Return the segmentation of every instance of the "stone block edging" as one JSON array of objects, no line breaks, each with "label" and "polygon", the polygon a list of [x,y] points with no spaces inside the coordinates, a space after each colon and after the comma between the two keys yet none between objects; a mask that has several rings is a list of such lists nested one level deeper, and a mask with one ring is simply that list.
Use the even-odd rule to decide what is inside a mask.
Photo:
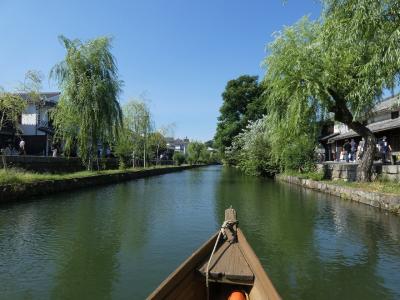
[{"label": "stone block edging", "polygon": [[49,195],[55,193],[66,192],[82,188],[109,184],[121,182],[165,174],[200,167],[205,165],[193,165],[191,166],[180,166],[150,169],[135,171],[129,171],[112,174],[103,174],[90,176],[86,177],[57,180],[50,180],[19,184],[12,184],[0,185],[0,203],[22,201],[32,198],[32,197]]},{"label": "stone block edging", "polygon": [[278,180],[302,186],[303,187],[322,192],[339,197],[350,200],[369,205],[380,209],[389,211],[400,215],[400,196],[394,195],[375,192],[366,191],[361,189],[341,186],[327,183],[319,181],[315,181],[310,179],[304,179],[293,176],[279,175],[275,177]]}]

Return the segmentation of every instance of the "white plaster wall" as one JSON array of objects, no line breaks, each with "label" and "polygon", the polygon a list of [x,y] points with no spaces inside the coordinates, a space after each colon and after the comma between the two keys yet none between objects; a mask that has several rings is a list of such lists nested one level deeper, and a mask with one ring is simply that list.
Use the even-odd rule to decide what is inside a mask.
[{"label": "white plaster wall", "polygon": [[[22,131],[23,135],[37,135],[41,136],[46,134],[45,133],[41,131],[36,129],[38,125],[22,125],[21,123],[20,128]],[[47,122],[48,120],[48,112],[49,108],[47,107],[42,107],[44,108],[40,108],[40,112],[39,116],[36,116],[37,120],[37,121],[39,125],[41,121]],[[35,114],[37,115],[39,112],[34,104],[29,104],[26,109],[25,108],[24,114]]]},{"label": "white plaster wall", "polygon": [[391,119],[391,113],[389,112],[383,112],[385,113],[381,113],[376,115],[368,120],[368,124],[369,124],[382,121]]},{"label": "white plaster wall", "polygon": [[347,125],[340,123],[335,123],[334,126],[334,133],[345,133],[349,131],[348,127],[347,126]]},{"label": "white plaster wall", "polygon": [[[20,127],[24,135],[36,135],[36,125],[25,125],[21,124]],[[35,105],[29,103],[23,114],[37,114],[37,111]]]}]

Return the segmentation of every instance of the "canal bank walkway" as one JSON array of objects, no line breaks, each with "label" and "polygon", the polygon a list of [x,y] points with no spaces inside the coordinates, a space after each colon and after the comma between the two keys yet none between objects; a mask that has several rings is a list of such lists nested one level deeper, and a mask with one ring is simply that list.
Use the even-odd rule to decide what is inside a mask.
[{"label": "canal bank walkway", "polygon": [[154,167],[153,168],[133,170],[109,170],[102,172],[85,173],[74,176],[74,173],[59,177],[50,175],[49,178],[53,177],[56,179],[44,179],[34,180],[31,182],[18,182],[16,181],[12,183],[0,184],[0,203],[22,201],[38,196],[42,196],[57,193],[70,191],[82,188],[110,184],[154,176],[181,171],[204,166],[206,165],[184,165],[182,166]]},{"label": "canal bank walkway", "polygon": [[400,196],[391,194],[369,191],[363,189],[339,185],[334,183],[301,178],[295,176],[285,175],[276,175],[277,180],[293,184],[299,185],[306,188],[322,192],[343,198],[343,199],[350,200],[368,205],[400,215]]}]

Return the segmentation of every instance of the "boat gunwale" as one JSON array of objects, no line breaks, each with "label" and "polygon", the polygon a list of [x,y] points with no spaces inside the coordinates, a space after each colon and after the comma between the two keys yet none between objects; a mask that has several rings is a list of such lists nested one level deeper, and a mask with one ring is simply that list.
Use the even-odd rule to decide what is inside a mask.
[{"label": "boat gunwale", "polygon": [[184,278],[184,276],[192,271],[196,268],[198,263],[202,261],[209,253],[214,245],[219,231],[214,234],[205,242],[183,262],[165,279],[161,283],[146,299],[151,300],[163,299],[177,287]]},{"label": "boat gunwale", "polygon": [[237,230],[238,242],[244,256],[250,268],[254,274],[254,280],[253,289],[262,289],[262,294],[267,295],[266,299],[280,300],[281,298],[270,279],[260,261],[258,257],[251,246],[248,242],[243,232],[238,228]]},{"label": "boat gunwale", "polygon": [[[169,295],[177,288],[187,275],[196,270],[196,268],[210,253],[214,245],[218,235],[219,231],[218,231],[204,243],[173,271],[146,299],[151,300],[165,299]],[[252,289],[254,289],[254,293],[258,293],[261,297],[265,296],[270,300],[279,300],[281,299],[272,282],[267,274],[258,257],[244,235],[240,228],[237,228],[237,236],[239,245],[247,263],[254,274],[254,281]],[[256,295],[254,299],[260,299]]]}]

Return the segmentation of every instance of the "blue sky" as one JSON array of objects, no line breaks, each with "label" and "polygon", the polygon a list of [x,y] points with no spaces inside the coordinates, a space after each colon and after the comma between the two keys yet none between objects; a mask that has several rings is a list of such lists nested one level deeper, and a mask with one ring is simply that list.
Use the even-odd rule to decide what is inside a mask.
[{"label": "blue sky", "polygon": [[[313,19],[320,15],[320,3],[315,0],[228,0],[146,0],[94,1],[90,0],[44,1],[0,0],[0,35],[1,39],[0,66],[0,85],[9,90],[15,88],[24,77],[26,71],[32,69],[41,71],[47,77],[52,66],[63,59],[65,52],[57,38],[61,33],[69,38],[89,39],[104,35],[113,36],[113,50],[124,86],[120,99],[122,104],[129,99],[143,96],[149,100],[152,113],[157,127],[172,123],[176,123],[175,136],[192,138],[205,141],[213,137],[222,100],[221,95],[227,81],[243,74],[262,75],[261,61],[266,56],[265,47],[272,39],[272,33],[279,30],[285,25],[290,25],[304,15],[310,15]],[[57,86],[46,78],[44,91],[57,91]]]}]

